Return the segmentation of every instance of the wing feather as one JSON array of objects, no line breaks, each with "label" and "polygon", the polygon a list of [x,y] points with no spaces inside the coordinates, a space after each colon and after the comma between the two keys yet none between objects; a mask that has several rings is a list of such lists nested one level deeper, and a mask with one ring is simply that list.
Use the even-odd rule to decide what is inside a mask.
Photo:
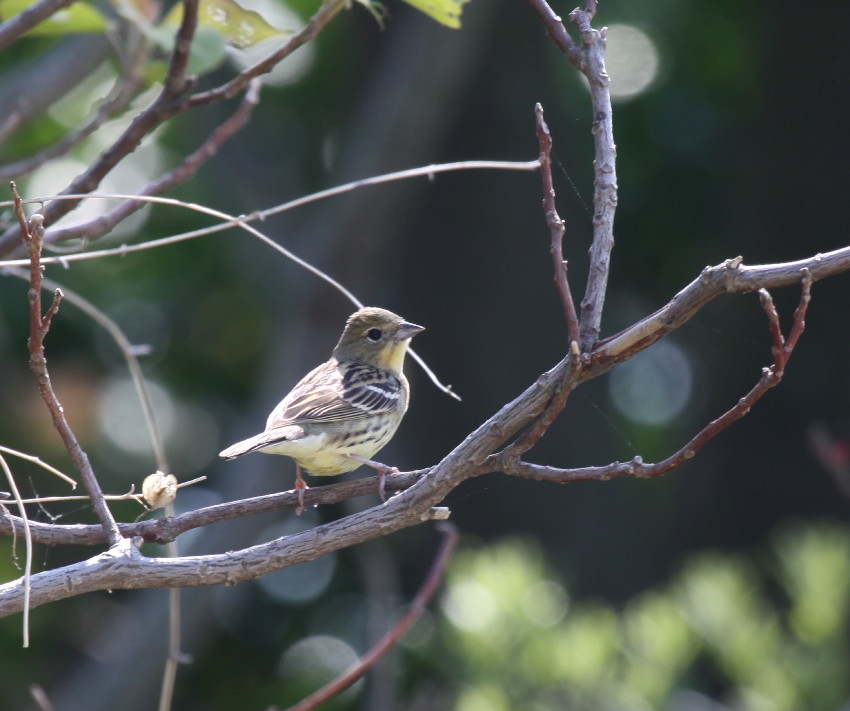
[{"label": "wing feather", "polygon": [[341,363],[333,358],[304,377],[270,415],[267,422],[266,429],[294,424],[325,423],[355,420],[391,412],[397,408],[401,397],[402,385],[400,379],[389,371],[364,364],[348,362]]}]

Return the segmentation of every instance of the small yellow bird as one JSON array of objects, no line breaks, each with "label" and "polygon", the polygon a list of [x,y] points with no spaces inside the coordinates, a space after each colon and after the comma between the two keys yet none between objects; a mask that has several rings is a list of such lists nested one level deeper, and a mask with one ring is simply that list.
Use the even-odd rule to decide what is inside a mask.
[{"label": "small yellow bird", "polygon": [[424,329],[387,310],[368,306],[350,316],[330,359],[305,376],[270,414],[264,432],[228,447],[220,453],[221,458],[232,459],[253,451],[290,456],[296,463],[296,486],[299,496],[298,515],[303,511],[305,483],[300,469],[319,476],[339,475],[365,464],[378,471],[380,496],[384,499],[384,478],[386,473],[399,470],[369,459],[392,439],[408,407],[410,386],[402,371],[409,340]]}]

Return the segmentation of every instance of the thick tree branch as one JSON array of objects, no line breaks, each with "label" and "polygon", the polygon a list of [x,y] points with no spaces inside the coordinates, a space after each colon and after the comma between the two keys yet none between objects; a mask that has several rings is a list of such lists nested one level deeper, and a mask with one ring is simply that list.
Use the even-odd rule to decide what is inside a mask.
[{"label": "thick tree branch", "polygon": [[[287,536],[241,550],[212,555],[171,558],[148,557],[115,549],[78,563],[32,576],[30,598],[32,607],[95,590],[180,587],[204,585],[233,584],[258,577],[291,565],[307,561],[350,546],[432,519],[430,502],[438,495],[441,500],[446,492],[444,487],[435,488],[423,478],[417,484],[381,505],[294,535]],[[0,585],[0,617],[22,610],[23,588],[20,580]],[[437,518],[443,518],[442,512],[437,512]]]},{"label": "thick tree branch", "polygon": [[[405,528],[433,517],[432,508],[464,480],[498,470],[503,463],[491,456],[545,412],[573,364],[570,354],[470,434],[438,464],[427,470],[412,486],[378,506],[306,532],[226,554],[176,558],[149,558],[128,553],[107,553],[68,567],[39,573],[32,577],[32,605],[37,605],[89,591],[114,588],[171,587],[233,583],[249,579]],[[747,292],[802,283],[807,268],[812,281],[850,270],[850,247],[795,262],[747,267],[738,258],[707,269],[666,306],[599,346],[577,376],[574,386],[602,374],[687,322],[700,308],[722,293]],[[571,471],[572,479],[649,475],[640,460],[611,467]],[[0,586],[0,615],[20,611],[24,594],[20,579]],[[708,425],[718,430],[747,411],[747,399],[720,418],[720,424]],[[543,469],[524,464],[512,473],[547,478]],[[765,376],[749,397],[757,400],[776,373]],[[691,456],[687,452],[703,444],[692,440],[678,455],[678,464]],[[801,330],[804,310],[790,332]],[[40,528],[33,527],[34,540]]]}]

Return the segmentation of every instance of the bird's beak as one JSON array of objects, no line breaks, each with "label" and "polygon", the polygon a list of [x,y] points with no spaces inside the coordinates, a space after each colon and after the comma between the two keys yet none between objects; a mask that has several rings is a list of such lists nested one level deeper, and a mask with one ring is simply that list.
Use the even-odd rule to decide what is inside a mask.
[{"label": "bird's beak", "polygon": [[396,332],[394,340],[399,341],[411,338],[425,329],[421,326],[412,323],[404,322],[399,327],[397,332]]}]

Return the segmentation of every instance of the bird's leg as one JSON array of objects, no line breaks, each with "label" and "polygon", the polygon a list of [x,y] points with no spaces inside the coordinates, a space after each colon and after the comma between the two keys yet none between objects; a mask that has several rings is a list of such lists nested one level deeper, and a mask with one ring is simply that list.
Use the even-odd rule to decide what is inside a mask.
[{"label": "bird's leg", "polygon": [[295,488],[298,495],[298,500],[299,504],[296,510],[296,515],[300,516],[303,513],[305,506],[304,498],[305,492],[308,487],[302,476],[301,467],[297,462],[296,465],[296,475]]},{"label": "bird's leg", "polygon": [[382,501],[386,501],[385,492],[385,477],[387,473],[399,473],[399,469],[395,467],[390,466],[349,453],[344,455],[372,468],[378,473],[378,492]]}]

